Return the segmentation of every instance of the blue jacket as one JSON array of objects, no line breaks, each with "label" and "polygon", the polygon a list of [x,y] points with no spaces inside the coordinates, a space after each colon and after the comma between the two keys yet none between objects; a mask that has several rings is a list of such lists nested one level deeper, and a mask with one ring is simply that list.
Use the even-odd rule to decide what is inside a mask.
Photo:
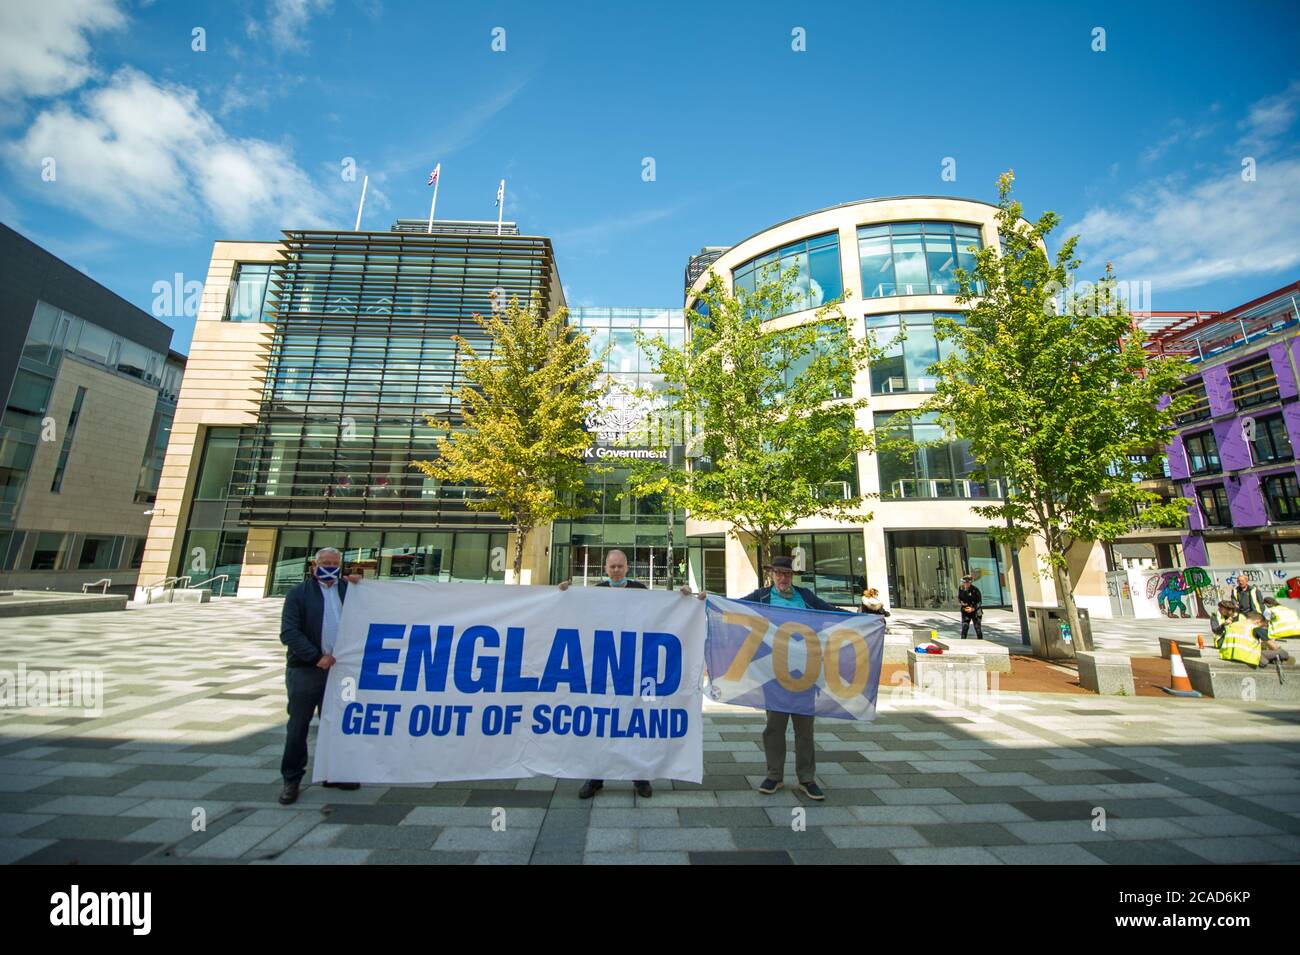
[{"label": "blue jacket", "polygon": [[[312,577],[292,589],[286,596],[282,614],[281,641],[287,648],[287,667],[314,667],[324,654],[321,650],[324,600],[318,582]],[[341,578],[338,583],[340,602],[346,601],[348,582]]]},{"label": "blue jacket", "polygon": [[[844,612],[821,599],[809,589],[797,586],[792,589],[801,596],[807,609],[834,612]],[[771,604],[771,597],[772,587],[763,587],[739,599],[746,601]]]}]

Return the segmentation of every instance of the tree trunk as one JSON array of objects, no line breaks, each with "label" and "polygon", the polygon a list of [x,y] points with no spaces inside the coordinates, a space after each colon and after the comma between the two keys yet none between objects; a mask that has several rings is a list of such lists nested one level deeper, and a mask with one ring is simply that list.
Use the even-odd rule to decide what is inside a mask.
[{"label": "tree trunk", "polygon": [[[771,563],[772,551],[772,535],[769,531],[763,530],[758,537],[758,554],[760,566],[759,571],[760,587],[764,582],[764,573]],[[769,576],[765,583],[771,587],[773,583]]]},{"label": "tree trunk", "polygon": [[[1064,563],[1065,554],[1049,550],[1049,555],[1053,562],[1053,575],[1060,602],[1065,608],[1072,636],[1073,646],[1076,651],[1085,649],[1079,617],[1078,610],[1069,576],[1068,565]],[[1056,560],[1059,555],[1063,565],[1058,565]]]},{"label": "tree trunk", "polygon": [[513,560],[514,582],[517,585],[521,584],[521,574],[524,544],[526,538],[528,534],[528,530],[520,526],[516,525],[515,532],[516,537]]}]

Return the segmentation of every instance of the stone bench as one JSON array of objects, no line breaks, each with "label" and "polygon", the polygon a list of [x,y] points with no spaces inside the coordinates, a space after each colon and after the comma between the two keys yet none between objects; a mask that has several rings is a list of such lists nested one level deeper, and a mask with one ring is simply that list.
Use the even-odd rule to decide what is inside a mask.
[{"label": "stone bench", "polygon": [[955,687],[976,693],[981,692],[987,684],[983,660],[979,656],[944,653],[940,654],[917,653],[914,648],[907,650],[908,673],[914,687],[929,692],[950,690]]},{"label": "stone bench", "polygon": [[941,639],[931,635],[935,631],[913,627],[910,631],[910,637],[897,631],[886,633],[884,663],[902,663],[908,660],[907,653],[916,646],[933,642],[945,650],[944,655],[962,655],[979,657],[986,672],[1011,673],[1010,651],[1003,645],[987,640],[951,638]]},{"label": "stone bench", "polygon": [[1285,683],[1279,682],[1277,671],[1273,664],[1256,668],[1247,664],[1221,659],[1217,657],[1188,658],[1185,663],[1192,686],[1205,696],[1228,700],[1284,702],[1300,702],[1300,669],[1294,665],[1294,661],[1283,664]]},{"label": "stone bench", "polygon": [[1217,656],[1217,652],[1213,647],[1213,635],[1203,635],[1207,647],[1203,650],[1198,647],[1195,637],[1176,638],[1166,637],[1159,637],[1161,657],[1169,660],[1171,653],[1171,643],[1178,642],[1180,654],[1185,658],[1201,657],[1206,655]]},{"label": "stone bench", "polygon": [[1078,651],[1076,655],[1080,678],[1080,685],[1084,688],[1102,695],[1136,696],[1132,670],[1131,658],[1121,654],[1087,651]]}]

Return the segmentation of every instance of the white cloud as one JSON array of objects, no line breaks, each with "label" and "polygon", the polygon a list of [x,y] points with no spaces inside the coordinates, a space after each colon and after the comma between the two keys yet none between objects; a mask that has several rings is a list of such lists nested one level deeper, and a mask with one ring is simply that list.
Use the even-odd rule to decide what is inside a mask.
[{"label": "white cloud", "polygon": [[121,28],[127,21],[116,0],[5,0],[0,6],[0,99],[53,96],[79,87],[93,75],[87,33]]},{"label": "white cloud", "polygon": [[1252,104],[1247,117],[1238,125],[1243,131],[1240,148],[1262,152],[1270,150],[1287,131],[1295,120],[1297,108],[1300,103],[1300,80],[1294,80],[1286,90]]},{"label": "white cloud", "polygon": [[1259,163],[1256,182],[1244,182],[1236,171],[1184,189],[1175,184],[1157,184],[1129,195],[1118,208],[1094,208],[1066,232],[1080,235],[1085,266],[1080,275],[1090,279],[1099,276],[1106,261],[1114,262],[1119,279],[1151,282],[1153,297],[1161,297],[1167,292],[1203,285],[1220,279],[1279,273],[1300,265],[1300,159]]},{"label": "white cloud", "polygon": [[[328,12],[332,7],[332,0],[270,0],[265,18],[271,43],[280,51],[303,52],[307,46],[305,35],[310,21],[315,14]],[[247,34],[252,37],[260,37],[262,24],[259,20],[251,19],[246,22]]]},{"label": "white cloud", "polygon": [[[196,92],[185,87],[161,85],[140,72],[125,67],[104,86],[84,93],[76,105],[59,103],[39,114],[22,140],[5,146],[5,156],[21,179],[30,182],[43,198],[74,210],[104,227],[152,235],[192,227],[209,218],[229,236],[247,236],[257,228],[308,227],[326,224],[327,199],[280,144],[231,136],[199,104]],[[39,173],[44,156],[57,161],[57,180],[42,183]]]},{"label": "white cloud", "polygon": [[[1108,261],[1113,263],[1120,280],[1150,282],[1154,308],[1171,307],[1167,293],[1224,279],[1283,274],[1300,266],[1300,159],[1293,150],[1278,151],[1295,119],[1300,96],[1299,81],[1280,94],[1257,101],[1238,125],[1243,134],[1227,159],[1208,175],[1167,177],[1149,182],[1106,206],[1094,206],[1064,233],[1080,235],[1081,278],[1096,279]],[[1256,160],[1255,180],[1243,181],[1241,159],[1249,147]]]}]

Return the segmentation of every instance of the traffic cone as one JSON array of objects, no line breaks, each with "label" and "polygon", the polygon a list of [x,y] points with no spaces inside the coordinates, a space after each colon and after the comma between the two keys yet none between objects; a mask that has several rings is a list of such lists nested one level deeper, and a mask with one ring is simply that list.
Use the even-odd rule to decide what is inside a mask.
[{"label": "traffic cone", "polygon": [[1175,640],[1170,643],[1171,687],[1161,687],[1164,691],[1172,695],[1188,697],[1200,697],[1202,694],[1192,688],[1181,654],[1178,642]]},{"label": "traffic cone", "polygon": [[1205,645],[1203,635],[1197,634],[1197,643],[1198,649],[1204,649]]}]

